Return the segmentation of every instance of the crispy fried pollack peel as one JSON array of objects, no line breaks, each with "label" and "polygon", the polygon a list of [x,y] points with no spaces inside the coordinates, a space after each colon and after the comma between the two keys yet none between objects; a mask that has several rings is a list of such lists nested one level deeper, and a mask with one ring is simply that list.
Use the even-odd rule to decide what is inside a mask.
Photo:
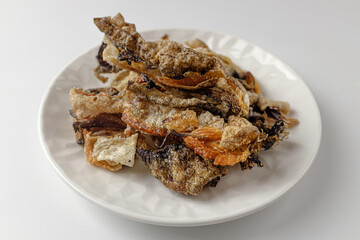
[{"label": "crispy fried pollack peel", "polygon": [[[78,143],[83,144],[88,161],[94,165],[114,171],[119,170],[122,166],[119,159],[113,159],[112,148],[121,149],[123,143],[131,145],[133,153],[137,145],[137,152],[149,167],[152,175],[157,178],[167,187],[186,195],[197,195],[206,184],[215,185],[221,176],[227,173],[227,166],[240,165],[243,170],[262,165],[258,155],[261,150],[269,150],[288,135],[287,129],[297,123],[296,119],[287,118],[291,108],[287,102],[269,100],[262,95],[260,86],[252,74],[239,68],[228,57],[212,52],[206,44],[198,39],[185,43],[188,47],[169,40],[168,35],[155,42],[145,41],[136,30],[135,25],[125,22],[123,15],[119,14],[112,18],[108,17],[94,19],[95,24],[105,35],[97,56],[99,65],[95,70],[96,77],[105,82],[111,79],[110,87],[86,90],[74,87],[70,92],[70,101],[72,105],[73,126]],[[131,141],[130,136],[136,136],[136,140]],[[123,163],[132,165],[132,161]]]}]

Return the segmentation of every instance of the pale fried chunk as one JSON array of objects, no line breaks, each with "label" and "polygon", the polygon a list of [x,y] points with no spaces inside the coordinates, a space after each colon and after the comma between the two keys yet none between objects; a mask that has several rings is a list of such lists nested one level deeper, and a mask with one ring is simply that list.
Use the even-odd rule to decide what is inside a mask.
[{"label": "pale fried chunk", "polygon": [[258,128],[250,124],[248,125],[232,126],[228,126],[223,129],[223,132],[220,144],[222,147],[233,151],[234,150],[239,149],[255,141],[259,135],[259,133]]},{"label": "pale fried chunk", "polygon": [[133,134],[132,136],[128,137],[115,136],[111,137],[105,136],[98,136],[96,141],[94,145],[94,148],[92,153],[92,157],[98,161],[105,161],[109,164],[113,162],[131,167],[134,165],[134,159],[138,134]]},{"label": "pale fried chunk", "polygon": [[[84,146],[84,151],[87,159],[92,165],[104,168],[107,168],[108,170],[115,171],[119,170],[122,168],[122,164],[110,161],[106,161],[102,160],[100,161],[99,162],[95,155],[93,158],[93,154],[94,146],[98,139],[98,136],[92,136],[93,134],[92,132],[84,130],[84,141],[85,139]],[[117,133],[111,132],[110,135],[113,135]],[[110,133],[105,133],[106,136]]]},{"label": "pale fried chunk", "polygon": [[94,69],[94,73],[97,78],[103,82],[109,81],[108,80],[110,76],[114,73],[116,73],[121,70],[121,69],[111,64],[103,59],[103,53],[108,44],[105,43],[103,41],[98,51],[98,53],[96,57],[98,62],[98,66]]},{"label": "pale fried chunk", "polygon": [[[244,157],[244,152],[248,151],[252,143],[254,143],[259,140],[260,134],[259,129],[255,126],[250,123],[247,119],[237,116],[231,116],[228,118],[228,122],[226,126],[223,130],[223,134],[220,143],[222,147],[231,151],[240,150],[242,156]],[[247,155],[250,155],[250,152],[247,152]],[[242,162],[244,159],[242,157]]]},{"label": "pale fried chunk", "polygon": [[135,72],[128,70],[123,70],[116,74],[110,83],[110,87],[116,88],[119,92],[121,92],[125,90],[127,88],[128,84],[129,81],[135,79],[139,77],[139,74]]},{"label": "pale fried chunk", "polygon": [[224,118],[214,115],[207,111],[205,111],[201,113],[198,118],[198,127],[215,127],[219,129],[222,129],[224,125]]}]

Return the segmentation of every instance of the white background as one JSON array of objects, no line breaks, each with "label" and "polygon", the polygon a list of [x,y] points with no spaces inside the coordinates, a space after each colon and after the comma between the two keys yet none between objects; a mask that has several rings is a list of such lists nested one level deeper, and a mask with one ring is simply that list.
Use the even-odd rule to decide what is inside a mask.
[{"label": "white background", "polygon": [[[359,64],[360,50],[360,1],[234,1],[118,1],[0,1],[0,79],[1,83],[0,106],[1,111],[0,124],[1,128],[0,147],[1,158],[0,189],[0,239],[211,239],[360,239],[360,158],[358,152],[360,145],[360,107],[360,68]],[[259,45],[273,53],[286,62],[301,76],[312,91],[319,105],[322,117],[323,129],[322,142],[315,162],[303,179],[280,200],[268,208],[244,218],[221,224],[202,227],[183,228],[161,227],[133,222],[122,218],[87,201],[71,190],[57,175],[46,158],[39,141],[37,125],[37,117],[42,96],[53,78],[73,59],[90,48],[100,43],[102,35],[92,23],[92,18],[115,14],[121,11],[128,22],[135,22],[139,31],[161,28],[191,28],[209,30],[238,36]]]}]

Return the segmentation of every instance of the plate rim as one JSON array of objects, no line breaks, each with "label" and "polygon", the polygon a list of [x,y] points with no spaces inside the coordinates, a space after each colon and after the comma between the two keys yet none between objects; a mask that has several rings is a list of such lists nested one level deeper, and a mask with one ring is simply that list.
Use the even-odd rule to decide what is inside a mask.
[{"label": "plate rim", "polygon": [[224,33],[205,30],[201,30],[189,28],[160,28],[140,32],[141,35],[156,32],[163,33],[171,31],[177,31],[194,32],[204,34],[219,35],[238,39],[259,49],[271,55],[291,72],[295,76],[296,76],[308,91],[310,95],[313,105],[316,111],[318,128],[315,151],[311,154],[311,160],[299,175],[286,185],[282,191],[270,197],[270,199],[266,201],[262,201],[246,211],[236,211],[225,214],[218,214],[214,216],[190,218],[174,218],[146,215],[129,211],[125,208],[122,208],[120,212],[118,208],[114,209],[113,206],[102,200],[94,197],[85,191],[65,175],[61,168],[50,153],[49,147],[45,141],[44,130],[44,111],[49,95],[57,80],[66,69],[78,59],[98,47],[98,45],[84,51],[75,57],[64,66],[52,80],[46,89],[42,98],[38,114],[38,132],[40,142],[47,158],[57,174],[70,188],[84,198],[94,203],[99,206],[126,218],[138,222],[156,225],[167,226],[185,227],[194,226],[201,226],[215,224],[225,222],[244,217],[259,211],[273,204],[282,197],[304,177],[314,162],[318,154],[322,136],[322,121],[319,107],[313,94],[301,76],[292,69],[289,65],[276,55],[258,45],[244,39],[240,37]]}]

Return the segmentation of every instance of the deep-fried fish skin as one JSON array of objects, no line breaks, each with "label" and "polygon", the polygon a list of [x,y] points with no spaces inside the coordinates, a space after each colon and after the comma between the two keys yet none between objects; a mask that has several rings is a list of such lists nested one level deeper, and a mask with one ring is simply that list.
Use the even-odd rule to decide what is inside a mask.
[{"label": "deep-fried fish skin", "polygon": [[80,88],[72,88],[69,95],[71,104],[73,108],[72,111],[73,115],[78,119],[84,119],[90,117],[95,116],[102,113],[106,113],[117,114],[123,112],[123,101],[124,99],[122,94],[118,92],[115,88],[100,88],[96,89],[84,90]]},{"label": "deep-fried fish skin", "polygon": [[197,195],[203,188],[207,184],[215,180],[217,181],[220,177],[227,174],[227,168],[213,165],[211,160],[207,160],[203,159],[181,143],[180,145],[169,145],[162,149],[156,151],[137,149],[137,153],[141,156],[145,164],[149,166],[151,174],[162,182],[166,187],[186,195]]},{"label": "deep-fried fish skin", "polygon": [[106,17],[94,19],[95,24],[105,35],[104,41],[109,45],[104,51],[103,57],[105,61],[115,66],[146,74],[154,80],[162,83],[168,86],[191,90],[212,87],[216,86],[225,90],[233,97],[240,109],[240,115],[247,116],[249,112],[249,97],[245,88],[238,79],[228,74],[225,68],[217,58],[205,54],[186,47],[179,43],[168,40],[160,40],[153,42],[145,41],[136,30],[135,25],[125,22],[122,15],[118,14],[114,18]]},{"label": "deep-fried fish skin", "polygon": [[147,100],[153,103],[176,108],[187,108],[192,107],[206,110],[218,115],[221,114],[221,110],[214,104],[208,102],[194,97],[187,99],[176,97],[172,95],[165,92],[150,88],[145,85],[140,84],[135,82],[129,81],[127,89],[135,93],[139,98]]},{"label": "deep-fried fish skin", "polygon": [[182,78],[185,72],[206,72],[220,65],[217,60],[204,54],[199,53],[176,42],[161,39],[155,42],[149,42],[144,40],[136,30],[135,25],[133,24],[126,23],[122,15],[118,14],[113,18],[109,17],[95,18],[94,21],[99,30],[103,32],[109,40],[113,43],[115,47],[121,50],[120,54],[126,62],[144,62],[146,69],[159,69],[162,75],[172,78]]}]

